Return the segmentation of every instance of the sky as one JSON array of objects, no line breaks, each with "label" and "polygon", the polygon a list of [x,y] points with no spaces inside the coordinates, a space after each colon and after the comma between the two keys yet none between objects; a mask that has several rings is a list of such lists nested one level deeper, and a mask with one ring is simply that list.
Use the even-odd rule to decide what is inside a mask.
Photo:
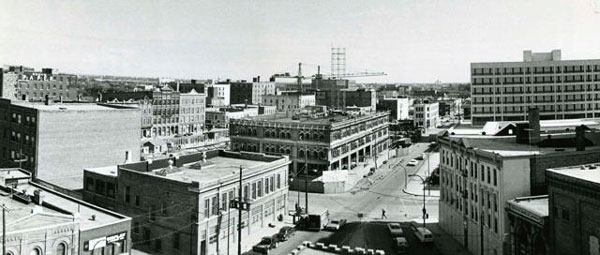
[{"label": "sky", "polygon": [[298,63],[303,62],[303,74],[314,74],[319,64],[323,73],[330,73],[331,47],[345,47],[347,52],[347,72],[373,71],[386,72],[386,76],[357,78],[357,82],[469,82],[470,62],[521,61],[523,49],[538,52],[562,49],[562,59],[600,59],[600,0],[496,0],[492,1],[460,0],[389,0],[334,0],[326,1],[292,0],[139,1],[24,1],[0,0],[0,64],[23,65],[37,68],[52,67],[66,73],[205,79],[249,79],[259,75],[266,78],[275,73],[287,72],[296,73]]}]

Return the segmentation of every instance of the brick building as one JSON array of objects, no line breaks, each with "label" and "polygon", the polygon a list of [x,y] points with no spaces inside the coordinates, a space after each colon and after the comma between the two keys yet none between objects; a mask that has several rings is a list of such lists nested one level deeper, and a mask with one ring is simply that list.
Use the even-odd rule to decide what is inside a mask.
[{"label": "brick building", "polygon": [[[600,150],[598,142],[591,133],[556,130],[540,130],[540,124],[530,123],[530,125],[518,125],[516,135],[506,135],[502,137],[488,136],[482,137],[465,136],[439,137],[441,158],[440,167],[441,182],[439,207],[440,226],[455,239],[475,254],[504,254],[510,252],[510,239],[505,237],[518,232],[507,218],[507,209],[503,206],[507,201],[522,197],[546,194],[548,179],[544,175],[547,168],[600,161]],[[535,117],[530,117],[531,122],[540,121]],[[522,132],[526,129],[532,129],[527,132]]]},{"label": "brick building", "polygon": [[207,87],[207,104],[216,107],[229,106],[231,102],[231,84],[227,83],[217,83]]},{"label": "brick building", "polygon": [[298,115],[290,118],[285,114],[274,116],[257,117],[231,120],[229,126],[232,151],[247,151],[264,153],[272,155],[289,155],[293,163],[290,171],[297,174],[302,165],[308,163],[308,169],[316,170],[318,176],[323,171],[352,168],[357,164],[388,149],[388,112],[353,117],[349,116],[332,116],[312,117]]},{"label": "brick building", "polygon": [[[287,213],[287,184],[289,159],[285,157],[269,156],[257,153],[239,153],[224,151],[212,151],[205,154],[187,155],[169,159],[127,164],[117,166],[85,170],[85,200],[133,217],[132,238],[136,248],[155,254],[224,254],[228,246],[232,248],[231,254],[236,254],[237,246],[237,231],[235,227],[240,221],[237,210],[229,208],[229,201],[238,197],[239,185],[239,167],[243,166],[242,189],[244,198],[252,201],[250,211],[244,211],[241,219],[242,225],[242,241],[255,233],[268,228],[269,223],[276,221],[278,215]],[[98,185],[114,188],[114,193],[109,193],[102,189],[98,189]],[[243,251],[249,250],[254,243],[242,242]]]},{"label": "brick building", "polygon": [[377,102],[376,91],[372,89],[358,89],[354,90],[350,89],[343,89],[339,90],[319,90],[315,92],[316,101],[316,105],[326,106],[330,109],[342,110],[349,106],[364,107],[369,107],[371,111],[376,111],[376,104]]},{"label": "brick building", "polygon": [[238,119],[248,117],[259,116],[259,107],[244,107],[240,106],[238,107],[215,107],[207,108],[206,115],[206,123],[207,127],[212,128],[228,128],[230,123],[230,119]]},{"label": "brick building", "polygon": [[84,167],[95,167],[140,160],[140,110],[133,108],[104,106],[91,103],[65,103],[61,104],[49,102],[42,103],[14,100],[0,99],[0,161],[5,167],[8,163],[15,165],[20,164],[22,168],[32,172],[34,177],[68,189],[80,189],[82,185],[72,179],[81,179]]},{"label": "brick building", "polygon": [[[11,196],[0,196],[0,202],[10,210],[6,212],[7,222],[6,228],[7,254],[11,255],[34,254],[47,254],[68,255],[73,254],[90,255],[94,254],[106,255],[129,254],[132,246],[131,233],[131,218],[98,207],[31,182],[20,181],[13,186],[0,185],[0,189]],[[8,170],[2,168],[3,172]],[[9,171],[19,171],[14,169]]]},{"label": "brick building", "polygon": [[17,89],[16,89],[19,76],[19,75],[13,72],[9,72],[0,68],[0,98],[13,99],[18,99]]},{"label": "brick building", "polygon": [[243,81],[237,82],[231,82],[230,99],[230,104],[259,104],[263,103],[263,97],[266,95],[275,95],[275,82],[260,82],[260,80],[255,78],[253,82],[247,82]]},{"label": "brick building", "polygon": [[430,100],[416,100],[413,105],[414,107],[414,114],[413,118],[415,127],[425,128],[423,129],[435,128],[439,123],[439,102],[434,102]]},{"label": "brick building", "polygon": [[390,111],[390,120],[405,120],[409,118],[409,98],[380,98],[377,103],[377,111]]},{"label": "brick building", "polygon": [[548,53],[533,53],[529,51],[523,51],[523,62],[505,62],[471,63],[471,81],[472,115],[471,120],[474,125],[482,125],[489,121],[509,121],[526,120],[528,107],[533,104],[540,108],[540,118],[544,120],[559,119],[600,118],[600,83],[600,60],[561,60],[561,50],[554,50]]},{"label": "brick building", "polygon": [[307,106],[312,106],[316,105],[316,100],[314,94],[303,94],[297,92],[293,93],[286,93],[279,95],[264,95],[263,98],[262,104],[268,106],[272,106],[276,107],[277,111],[282,112],[294,112]]},{"label": "brick building", "polygon": [[548,204],[549,200],[546,194],[541,196],[521,197],[510,200],[506,203],[506,210],[510,228],[508,251],[507,254],[514,255],[546,255],[550,254],[549,231],[549,210]]},{"label": "brick building", "polygon": [[[57,73],[58,69],[44,68],[40,71],[35,71],[30,68],[12,66],[4,74],[12,79],[2,85],[2,91],[6,91],[6,97],[3,95],[2,97],[10,99],[42,101],[47,96],[52,99],[59,100],[75,101],[79,99],[80,95],[77,84],[77,75]],[[14,75],[16,75],[16,84],[12,80]],[[12,91],[14,95],[9,92]]]},{"label": "brick building", "polygon": [[549,202],[549,224],[550,238],[548,242],[550,245],[550,254],[561,255],[588,255],[600,253],[600,223],[599,219],[600,207],[600,201],[598,197],[600,190],[600,172],[599,168],[600,164],[596,163],[594,164],[580,165],[573,165],[569,167],[547,169],[546,176],[548,184]]}]

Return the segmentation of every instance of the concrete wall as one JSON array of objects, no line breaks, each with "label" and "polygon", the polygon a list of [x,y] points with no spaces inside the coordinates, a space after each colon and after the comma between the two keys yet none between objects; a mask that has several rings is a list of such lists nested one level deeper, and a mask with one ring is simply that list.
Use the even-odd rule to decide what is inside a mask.
[{"label": "concrete wall", "polygon": [[[39,111],[38,121],[37,158],[37,177],[46,181],[51,182],[56,179],[65,178],[83,177],[83,168],[100,167],[125,163],[127,151],[131,161],[136,161],[140,159],[141,113],[139,109],[125,109],[123,110],[74,111]],[[79,186],[83,186],[83,182]]]}]

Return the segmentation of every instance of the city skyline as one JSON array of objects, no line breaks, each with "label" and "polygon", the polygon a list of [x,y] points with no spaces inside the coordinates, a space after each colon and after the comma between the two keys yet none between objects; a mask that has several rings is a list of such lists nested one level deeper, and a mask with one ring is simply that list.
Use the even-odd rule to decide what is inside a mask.
[{"label": "city skyline", "polygon": [[171,3],[162,1],[112,2],[4,2],[0,17],[0,31],[6,35],[0,42],[1,63],[36,67],[56,67],[62,72],[147,77],[247,79],[259,75],[267,77],[275,73],[288,72],[296,74],[298,61],[304,63],[304,74],[316,74],[316,64],[320,65],[323,73],[330,72],[330,47],[346,47],[348,71],[386,71],[387,76],[357,79],[361,82],[434,82],[439,79],[443,82],[469,82],[469,63],[484,61],[521,61],[522,50],[545,51],[561,48],[564,59],[579,59],[600,58],[600,49],[594,46],[600,44],[600,36],[594,32],[600,21],[600,9],[596,0],[575,2],[557,1],[502,1],[489,3],[426,1],[385,1],[365,3],[360,1],[296,2],[255,1],[249,2],[208,1]]}]

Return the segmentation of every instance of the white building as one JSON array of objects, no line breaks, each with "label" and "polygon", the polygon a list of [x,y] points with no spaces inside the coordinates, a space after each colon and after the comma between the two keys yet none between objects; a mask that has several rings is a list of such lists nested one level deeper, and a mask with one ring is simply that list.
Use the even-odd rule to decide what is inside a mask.
[{"label": "white building", "polygon": [[275,106],[278,112],[292,112],[305,107],[306,106],[312,106],[316,105],[315,95],[295,93],[287,93],[289,94],[275,95],[264,95],[262,104],[269,106]]},{"label": "white building", "polygon": [[228,84],[214,84],[209,87],[208,88],[208,93],[207,97],[212,101],[208,102],[213,106],[219,107],[220,106],[226,106],[230,105],[231,85],[227,83]]},{"label": "white building", "polygon": [[471,63],[471,91],[472,103],[471,120],[474,125],[482,125],[489,121],[512,121],[527,120],[527,110],[532,104],[540,109],[540,120],[561,119],[600,118],[600,60],[561,60],[561,50],[554,50],[549,53],[534,53],[524,50],[522,62],[505,62]]},{"label": "white building", "polygon": [[439,121],[439,103],[435,102],[431,102],[426,100],[419,102],[415,101],[414,106],[414,123],[415,127],[420,127],[424,129],[434,128],[438,125]]}]

